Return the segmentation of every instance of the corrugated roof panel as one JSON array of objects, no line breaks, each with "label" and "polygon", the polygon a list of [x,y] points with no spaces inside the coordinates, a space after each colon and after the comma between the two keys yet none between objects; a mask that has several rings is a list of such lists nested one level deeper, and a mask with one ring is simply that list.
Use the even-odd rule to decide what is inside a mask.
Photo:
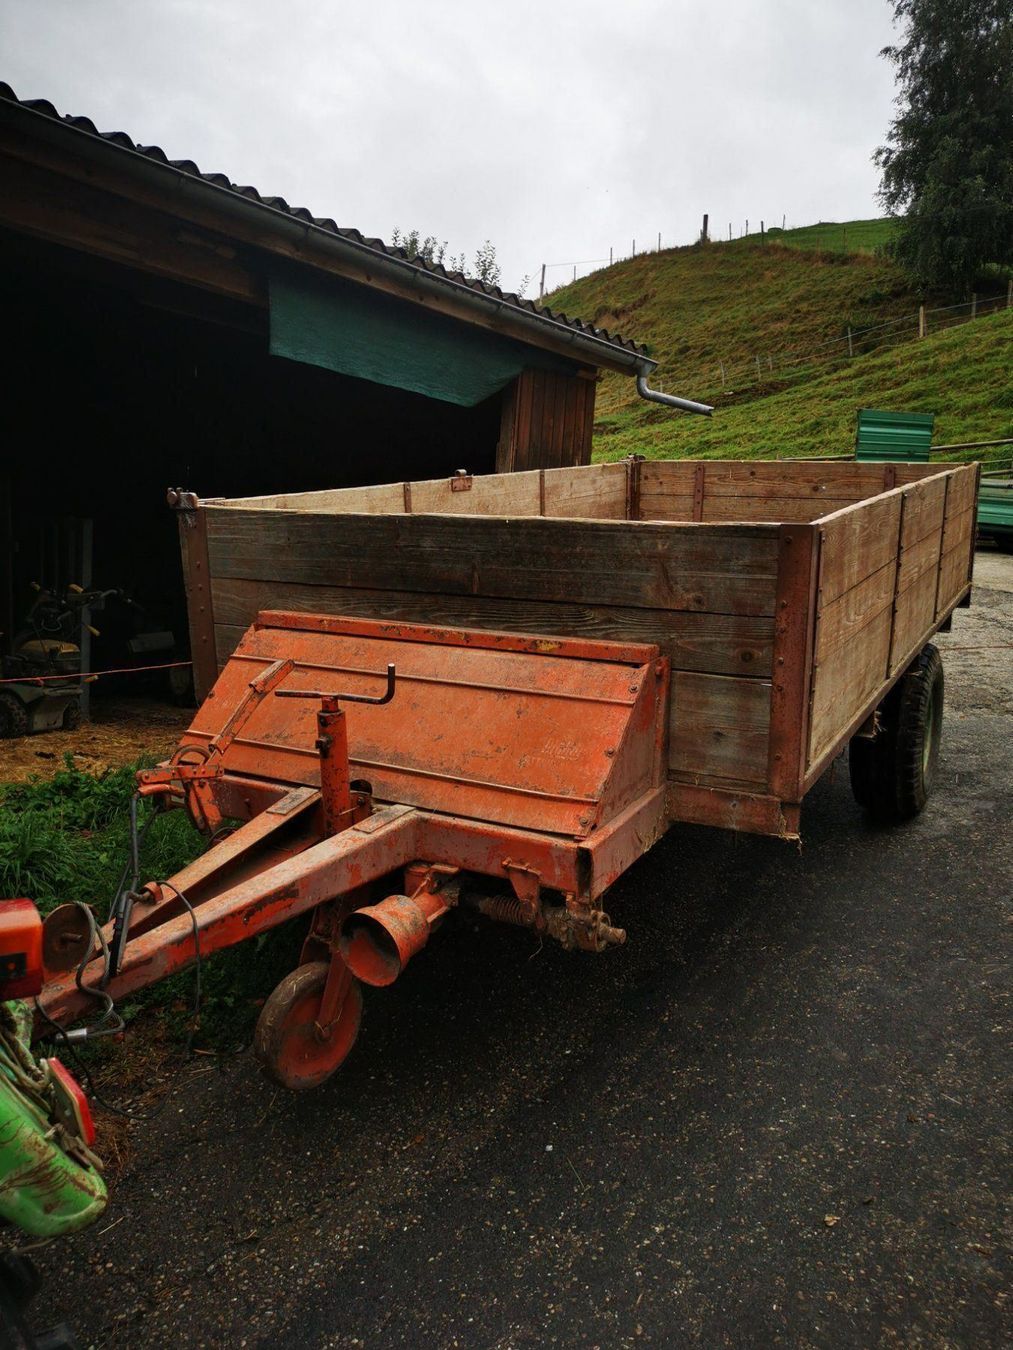
[{"label": "corrugated roof panel", "polygon": [[377,238],[366,238],[357,229],[339,227],[333,219],[314,216],[306,208],[290,206],[282,197],[262,195],[255,187],[237,185],[220,172],[203,173],[193,160],[171,160],[159,146],[140,146],[125,132],[100,132],[90,118],[81,116],[61,115],[51,102],[38,99],[20,100],[9,85],[0,81],[0,99],[40,114],[118,147],[235,194],[264,207],[312,224],[318,228],[367,248],[378,254],[405,262],[417,269],[457,285],[463,285],[499,306],[503,304],[572,331],[606,343],[628,356],[649,358],[645,347],[583,321],[557,312],[460,272],[450,272],[440,264],[409,256],[405,249],[389,245]]}]

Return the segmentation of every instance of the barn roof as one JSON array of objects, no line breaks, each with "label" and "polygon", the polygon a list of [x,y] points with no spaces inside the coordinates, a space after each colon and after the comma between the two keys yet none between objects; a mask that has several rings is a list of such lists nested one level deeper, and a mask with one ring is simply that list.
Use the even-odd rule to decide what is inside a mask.
[{"label": "barn roof", "polygon": [[617,363],[647,374],[655,364],[643,346],[578,318],[573,318],[462,273],[449,271],[441,264],[410,256],[404,249],[364,235],[357,229],[339,226],[332,218],[314,216],[307,208],[292,205],[282,197],[266,195],[253,186],[236,184],[223,172],[203,172],[193,160],[171,160],[158,145],[141,145],[123,131],[100,132],[90,118],[60,113],[52,103],[39,99],[20,100],[10,86],[0,81],[0,100],[66,129],[68,133],[96,139],[131,156],[139,156],[178,175],[196,179],[263,212],[286,216],[315,231],[320,231],[356,250],[426,276],[447,292],[466,290],[481,306],[484,301],[491,313],[509,311],[527,323],[536,342],[536,332],[566,334],[580,353],[593,363],[596,350],[609,366]]}]

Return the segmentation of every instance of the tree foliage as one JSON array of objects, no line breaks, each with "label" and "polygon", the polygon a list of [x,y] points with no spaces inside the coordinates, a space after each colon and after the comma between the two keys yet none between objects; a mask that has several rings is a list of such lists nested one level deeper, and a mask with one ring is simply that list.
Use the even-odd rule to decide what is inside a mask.
[{"label": "tree foliage", "polygon": [[903,25],[903,41],[881,52],[895,66],[899,85],[898,112],[888,131],[888,142],[874,157],[883,174],[879,197],[890,213],[904,216],[893,251],[920,284],[967,292],[983,265],[1013,263],[1013,13],[1008,0],[891,0],[896,23]]},{"label": "tree foliage", "polygon": [[[497,260],[495,245],[487,239],[476,252],[473,264],[470,269],[465,254],[447,256],[447,241],[439,241],[433,236],[424,236],[416,229],[402,231],[395,226],[390,237],[393,246],[401,248],[409,259],[417,259],[431,265],[443,265],[448,272],[472,276],[490,285],[500,286],[501,270]],[[525,278],[522,290],[529,279]]]}]

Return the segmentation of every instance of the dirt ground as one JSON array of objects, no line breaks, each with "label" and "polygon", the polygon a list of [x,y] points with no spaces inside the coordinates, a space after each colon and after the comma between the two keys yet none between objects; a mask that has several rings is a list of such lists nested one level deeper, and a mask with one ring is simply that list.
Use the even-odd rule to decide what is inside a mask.
[{"label": "dirt ground", "polygon": [[249,1055],[183,1067],[159,1117],[132,1130],[106,1219],[91,1231],[38,1254],[46,1279],[36,1320],[70,1319],[84,1344],[105,1347],[498,1347],[989,1347],[1010,1344],[1009,926],[1013,869],[1013,558],[981,553],[974,602],[942,637],[948,696],[938,785],[927,812],[901,829],[874,829],[857,810],[840,763],[806,799],[802,848],[695,827],[673,830],[613,888],[609,910],[630,931],[627,947],[597,958],[564,952],[516,930],[453,922],[389,990],[367,990],[362,1036],[341,1073],[314,1093],[290,1094],[266,1086]]},{"label": "dirt ground", "polygon": [[179,708],[154,698],[122,698],[95,700],[93,719],[76,730],[47,732],[14,740],[0,740],[0,782],[24,781],[33,776],[45,779],[63,767],[65,754],[72,754],[78,767],[93,772],[130,763],[144,755],[160,757],[169,752],[192,719],[193,709]]}]

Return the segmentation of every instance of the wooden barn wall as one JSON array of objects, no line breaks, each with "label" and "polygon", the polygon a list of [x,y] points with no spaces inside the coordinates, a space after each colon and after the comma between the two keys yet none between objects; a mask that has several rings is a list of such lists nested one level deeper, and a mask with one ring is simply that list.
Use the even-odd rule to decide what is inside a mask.
[{"label": "wooden barn wall", "polygon": [[496,460],[497,472],[590,464],[596,388],[594,371],[570,374],[530,369],[524,371],[504,393],[501,431]]}]

